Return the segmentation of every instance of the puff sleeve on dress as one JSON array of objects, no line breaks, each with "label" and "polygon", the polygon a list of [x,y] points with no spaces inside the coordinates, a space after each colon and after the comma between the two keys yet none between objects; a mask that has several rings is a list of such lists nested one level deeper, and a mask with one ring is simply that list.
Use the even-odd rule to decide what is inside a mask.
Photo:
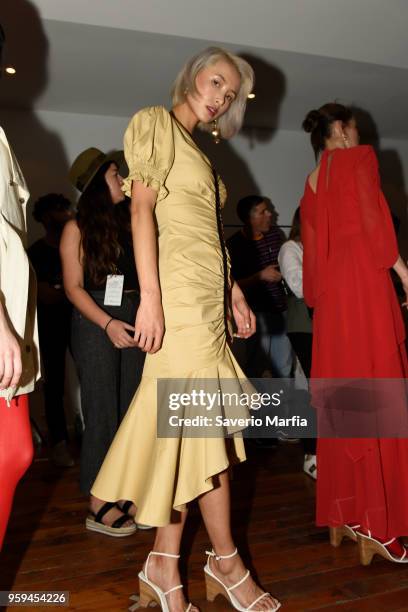
[{"label": "puff sleeve on dress", "polygon": [[134,115],[127,128],[124,137],[124,149],[125,157],[129,170],[128,176],[124,181],[122,189],[127,196],[131,197],[132,181],[139,181],[158,192],[157,201],[164,199],[168,194],[165,184],[168,175],[174,161],[174,145],[172,121],[169,112],[163,107],[157,106],[143,109]]}]

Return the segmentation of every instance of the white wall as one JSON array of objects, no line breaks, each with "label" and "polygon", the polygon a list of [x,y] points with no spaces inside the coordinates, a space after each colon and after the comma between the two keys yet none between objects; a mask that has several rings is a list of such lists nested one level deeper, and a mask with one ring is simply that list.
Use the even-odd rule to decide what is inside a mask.
[{"label": "white wall", "polygon": [[[255,186],[255,192],[270,198],[279,214],[278,223],[282,225],[290,225],[293,213],[298,205],[303,193],[306,174],[314,167],[314,157],[307,136],[300,132],[279,130],[268,140],[257,139],[256,134],[252,136],[238,135],[232,142],[233,149],[247,165]],[[230,206],[234,210],[237,199],[249,194],[251,190],[246,188],[245,175],[238,175],[236,185],[228,175],[229,189],[231,195]],[[230,220],[238,220],[232,210],[225,215],[226,223]],[[224,167],[228,168],[228,161]],[[222,166],[219,172],[223,173]]]},{"label": "white wall", "polygon": [[[408,58],[406,44],[407,4],[405,0],[343,0],[339,2],[324,0],[254,0],[250,3],[246,0],[207,0],[205,7],[196,0],[175,0],[171,2],[139,0],[97,0],[98,11],[94,9],[97,2],[84,2],[80,0],[31,0],[38,9],[43,19],[48,19],[182,36],[187,36],[207,40],[286,50],[396,66],[407,67]],[[381,32],[381,44],[378,43],[376,32]]]},{"label": "white wall", "polygon": [[[228,187],[229,197],[224,217],[227,224],[239,223],[235,214],[236,200],[250,193],[262,193],[273,201],[279,214],[278,224],[288,225],[302,195],[306,175],[313,168],[314,160],[308,136],[301,132],[279,130],[272,135],[265,132],[240,134],[229,143],[225,142],[215,145],[204,135],[199,136],[200,144],[215,164]],[[17,155],[29,185],[33,200],[40,195],[52,191],[62,192],[75,200],[78,193],[70,186],[67,176],[70,165],[78,153],[89,146],[95,146],[105,151],[122,147],[122,137],[129,118],[83,115],[50,111],[2,111],[1,122]],[[408,141],[385,140],[381,143],[380,162],[383,173],[384,187],[392,208],[402,220],[401,228],[408,237],[407,206],[408,164]],[[41,229],[31,218],[29,213],[29,232],[31,240],[41,235]]]}]

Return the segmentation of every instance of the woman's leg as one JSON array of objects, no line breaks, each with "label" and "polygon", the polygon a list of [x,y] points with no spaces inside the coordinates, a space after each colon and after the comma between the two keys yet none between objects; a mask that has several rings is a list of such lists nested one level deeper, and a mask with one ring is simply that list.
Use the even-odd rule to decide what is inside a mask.
[{"label": "woman's leg", "polygon": [[[145,576],[165,592],[174,587],[181,584],[181,580],[179,570],[177,558],[172,558],[156,555],[152,555],[149,560],[144,566]],[[180,545],[184,527],[187,516],[187,511],[180,513],[180,521],[157,529],[156,535],[152,551],[175,555],[179,555],[180,551]],[[184,612],[188,606],[182,589],[169,593],[166,597],[171,612]],[[197,610],[194,606],[192,610]]]},{"label": "woman's leg", "polygon": [[15,489],[19,481],[31,463],[33,456],[33,448],[28,405],[28,395],[22,395],[13,399],[9,407],[3,398],[0,398],[0,515],[0,550],[1,550],[14,495]]},{"label": "woman's leg", "polygon": [[[81,393],[81,405],[84,417],[85,427],[82,439],[80,466],[80,488],[83,493],[90,496],[90,509],[95,515],[106,502],[90,495],[90,491],[114,437],[120,422],[119,406],[120,350],[114,347],[102,329],[86,319],[78,312],[74,310],[72,325],[72,350],[79,377]],[[110,526],[124,514],[115,506],[104,515],[102,522]],[[129,526],[133,523],[129,521],[122,526]]]},{"label": "woman's leg", "polygon": [[[199,503],[204,522],[215,553],[221,556],[229,555],[234,552],[236,548],[231,535],[230,512],[230,493],[228,472],[224,472],[218,475],[219,486],[199,498]],[[241,580],[247,571],[239,555],[235,555],[229,559],[218,560],[210,558],[210,568],[227,587],[231,587]],[[247,607],[264,592],[254,581],[250,575],[242,584],[233,590],[233,594],[243,607]],[[277,605],[277,601],[269,595],[263,598],[254,606],[254,610],[271,610]]]}]

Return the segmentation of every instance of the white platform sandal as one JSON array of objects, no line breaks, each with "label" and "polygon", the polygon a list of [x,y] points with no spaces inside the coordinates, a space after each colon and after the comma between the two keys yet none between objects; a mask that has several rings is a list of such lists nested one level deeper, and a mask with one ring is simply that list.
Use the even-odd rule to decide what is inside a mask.
[{"label": "white platform sandal", "polygon": [[[145,608],[151,605],[159,604],[163,612],[169,612],[169,609],[166,597],[170,593],[183,588],[182,584],[173,587],[165,592],[148,578],[148,566],[151,555],[179,559],[180,555],[151,551],[148,555],[144,568],[138,575],[139,581],[139,595],[138,608]],[[190,602],[184,612],[190,612],[192,605]]]},{"label": "white platform sandal", "polygon": [[[235,585],[228,587],[214,574],[210,567],[210,558],[214,558],[217,560],[229,559],[238,554],[238,550],[236,549],[232,554],[223,556],[222,555],[218,555],[213,551],[205,551],[208,557],[207,562],[204,568],[206,587],[206,594],[207,600],[211,602],[214,601],[217,595],[222,595],[227,599],[228,599],[233,607],[240,612],[254,612],[253,609],[258,602],[266,596],[271,594],[267,592],[263,593],[258,597],[246,608],[241,605],[233,594],[232,591],[242,584],[250,575],[250,571],[248,569],[244,576]],[[278,602],[275,607],[268,609],[268,612],[274,612],[281,608],[281,603]]]},{"label": "white platform sandal", "polygon": [[381,542],[372,536],[372,535],[369,529],[367,535],[361,532],[357,532],[357,539],[359,550],[360,561],[362,565],[366,566],[370,564],[374,555],[377,554],[390,561],[397,563],[405,564],[408,563],[408,549],[402,544],[403,552],[399,557],[392,553],[387,547],[397,540],[395,537],[386,542]]}]

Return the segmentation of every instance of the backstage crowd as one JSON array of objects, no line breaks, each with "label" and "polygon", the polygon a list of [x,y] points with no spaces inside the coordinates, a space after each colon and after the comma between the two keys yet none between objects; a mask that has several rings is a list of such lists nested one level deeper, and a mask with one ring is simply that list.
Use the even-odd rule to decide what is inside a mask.
[{"label": "backstage crowd", "polygon": [[[244,194],[235,207],[242,226],[225,241],[221,225],[226,192],[222,179],[191,136],[196,126],[211,132],[216,143],[237,133],[243,121],[246,101],[254,86],[254,71],[246,61],[223,49],[210,47],[187,61],[173,84],[171,112],[160,106],[144,108],[133,116],[124,136],[124,153],[129,175],[121,177],[122,155],[87,147],[73,162],[68,178],[81,195],[75,206],[62,194],[46,193],[34,203],[34,219],[43,225],[45,235],[26,250],[37,278],[37,316],[32,302],[35,281],[25,254],[25,209],[29,191],[3,131],[0,176],[6,186],[0,194],[3,217],[0,265],[3,300],[0,312],[1,353],[0,444],[0,486],[5,493],[2,501],[0,543],[4,536],[16,484],[33,459],[28,400],[41,364],[50,458],[59,469],[70,469],[74,464],[64,407],[65,360],[68,349],[73,357],[79,378],[83,421],[79,487],[89,503],[84,528],[113,537],[131,536],[139,529],[157,528],[154,544],[139,575],[140,607],[155,602],[164,610],[197,610],[185,600],[178,569],[180,542],[190,502],[197,498],[212,547],[203,571],[209,601],[221,593],[236,610],[277,610],[281,605],[271,594],[264,592],[244,566],[231,536],[228,467],[246,458],[244,440],[239,430],[227,438],[157,438],[157,378],[233,380],[238,388],[245,377],[328,379],[406,379],[405,329],[389,270],[398,276],[406,300],[408,271],[399,254],[391,216],[380,187],[377,159],[373,148],[359,144],[358,128],[352,109],[333,102],[307,112],[302,127],[310,136],[317,163],[306,178],[304,194],[287,236],[277,224],[275,207],[266,195]],[[317,481],[316,523],[329,528],[331,543],[337,547],[345,536],[357,542],[361,562],[367,566],[376,553],[395,563],[408,562],[403,536],[408,535],[408,503],[404,478],[408,468],[408,443],[405,437],[325,437],[302,439],[305,473]],[[273,438],[255,438],[247,442],[267,452],[279,442]],[[312,394],[312,403],[319,416],[329,411],[325,398]],[[398,405],[403,432],[407,416],[405,396]]]}]

